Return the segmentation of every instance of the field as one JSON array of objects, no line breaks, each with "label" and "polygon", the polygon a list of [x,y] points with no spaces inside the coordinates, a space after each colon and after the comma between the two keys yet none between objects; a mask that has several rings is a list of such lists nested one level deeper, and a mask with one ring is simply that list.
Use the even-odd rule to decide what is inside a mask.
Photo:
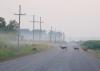
[{"label": "field", "polygon": [[32,41],[28,42],[30,41],[21,41],[20,39],[20,46],[18,49],[17,43],[16,34],[14,33],[3,33],[1,34],[0,35],[0,60],[1,62],[7,60],[18,57],[23,56],[30,54],[32,54],[42,51],[46,50],[50,47],[52,47],[52,45],[48,43],[45,43],[41,42],[42,43],[38,42],[34,43],[36,42],[33,43]]}]

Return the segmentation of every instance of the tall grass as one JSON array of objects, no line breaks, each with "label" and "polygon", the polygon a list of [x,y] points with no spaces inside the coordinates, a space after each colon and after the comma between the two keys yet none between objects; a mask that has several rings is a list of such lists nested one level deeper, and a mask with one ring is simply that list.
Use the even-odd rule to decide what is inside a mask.
[{"label": "tall grass", "polygon": [[32,53],[34,53],[42,51],[48,48],[50,46],[47,44],[40,43],[36,44],[33,44],[29,42],[30,43],[26,43],[24,40],[24,42],[20,41],[20,48],[17,47],[17,43],[16,40],[17,42],[16,37],[16,33],[9,32],[11,33],[0,33],[0,59],[1,61],[4,60],[11,58],[12,58],[25,55]]}]

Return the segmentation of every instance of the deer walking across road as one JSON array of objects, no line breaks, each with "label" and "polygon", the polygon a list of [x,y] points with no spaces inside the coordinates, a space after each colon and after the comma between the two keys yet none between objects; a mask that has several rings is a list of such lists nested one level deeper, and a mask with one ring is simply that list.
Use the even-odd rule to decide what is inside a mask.
[{"label": "deer walking across road", "polygon": [[78,50],[79,52],[79,48],[77,47],[75,47],[74,50]]}]

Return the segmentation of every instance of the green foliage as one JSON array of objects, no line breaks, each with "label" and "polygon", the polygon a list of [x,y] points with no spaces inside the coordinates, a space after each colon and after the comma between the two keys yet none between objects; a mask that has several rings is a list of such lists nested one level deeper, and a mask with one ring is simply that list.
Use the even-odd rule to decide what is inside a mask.
[{"label": "green foliage", "polygon": [[0,31],[5,31],[6,27],[6,22],[4,18],[2,17],[0,17]]},{"label": "green foliage", "polygon": [[0,17],[0,32],[11,31],[16,31],[18,27],[18,22],[17,24],[16,20],[11,20],[8,25],[5,24],[7,24],[4,18],[2,17]]},{"label": "green foliage", "polygon": [[18,24],[15,20],[11,20],[7,26],[7,31],[16,31],[17,29],[17,24]]},{"label": "green foliage", "polygon": [[91,40],[84,42],[82,45],[88,48],[93,49],[100,49],[100,41],[98,40]]}]

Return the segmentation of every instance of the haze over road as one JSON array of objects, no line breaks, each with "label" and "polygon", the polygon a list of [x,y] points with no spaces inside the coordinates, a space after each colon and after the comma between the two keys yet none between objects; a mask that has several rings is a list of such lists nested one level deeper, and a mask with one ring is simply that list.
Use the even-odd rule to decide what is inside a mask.
[{"label": "haze over road", "polygon": [[70,43],[66,46],[68,46],[68,50],[63,50],[65,51],[61,50],[58,46],[54,46],[56,47],[50,49],[50,50],[43,52],[32,55],[27,56],[23,57],[13,60],[8,61],[3,63],[0,63],[0,71],[100,71],[100,60],[99,60],[95,58],[91,55],[83,51],[82,50],[78,51],[73,50],[73,47],[81,47],[75,43]]}]

